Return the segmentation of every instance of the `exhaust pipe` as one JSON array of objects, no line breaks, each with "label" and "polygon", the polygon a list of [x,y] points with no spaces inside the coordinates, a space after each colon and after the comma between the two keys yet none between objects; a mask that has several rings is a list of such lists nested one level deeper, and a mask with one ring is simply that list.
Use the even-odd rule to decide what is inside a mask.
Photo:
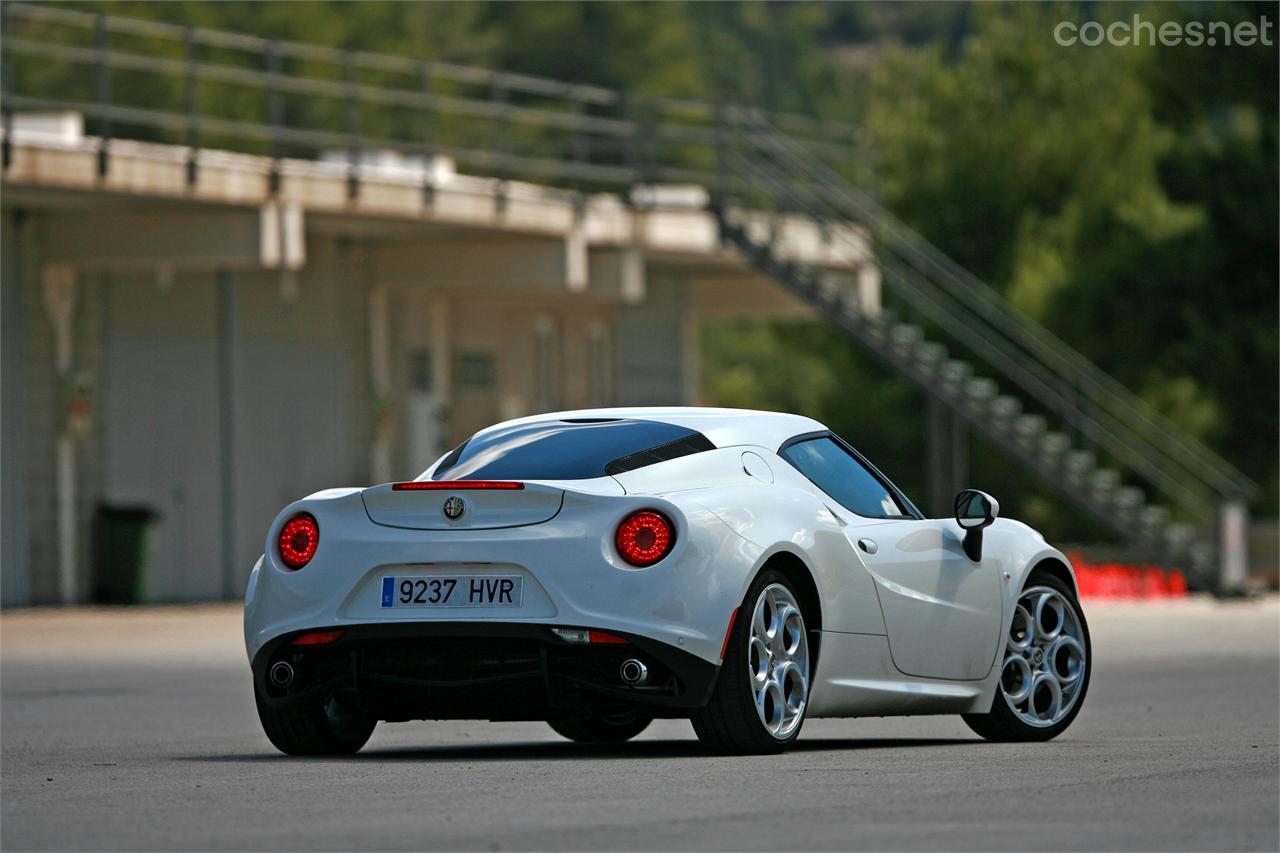
[{"label": "exhaust pipe", "polygon": [[619,675],[622,681],[629,685],[636,685],[643,684],[648,678],[648,670],[646,665],[642,661],[632,658],[624,661],[621,665],[619,671]]},{"label": "exhaust pipe", "polygon": [[288,663],[284,661],[279,661],[272,665],[269,671],[269,677],[272,683],[280,687],[286,687],[291,683],[295,675],[293,667]]}]

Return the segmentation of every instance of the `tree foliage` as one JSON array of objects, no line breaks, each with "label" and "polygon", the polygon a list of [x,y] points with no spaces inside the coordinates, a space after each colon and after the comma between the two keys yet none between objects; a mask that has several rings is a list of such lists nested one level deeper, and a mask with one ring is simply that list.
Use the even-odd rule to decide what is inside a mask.
[{"label": "tree foliage", "polygon": [[[1084,18],[1076,7],[1025,6],[980,8],[975,31],[952,61],[937,47],[898,52],[877,68],[870,122],[875,130],[885,200],[919,230],[1027,312],[1264,485],[1266,507],[1275,511],[1277,381],[1277,56],[1275,46],[1061,48],[1048,34],[1056,20]],[[1103,21],[1140,12],[1145,19],[1257,20],[1256,8],[1245,5],[1118,7],[1090,5],[1089,16]]]},{"label": "tree foliage", "polygon": [[[1257,20],[1257,6],[1049,6],[985,5],[911,46],[890,42],[871,67],[865,117],[874,134],[880,190],[888,206],[958,261],[1262,484],[1258,511],[1275,513],[1277,486],[1277,56],[1275,47],[1061,47],[1050,36],[1057,20],[1141,15],[1157,24],[1168,18]],[[746,352],[724,342],[739,329],[711,329],[705,377],[712,398],[742,405],[804,406],[803,382],[825,389],[835,375],[840,385],[809,410],[858,442],[877,441],[906,472],[897,476],[919,489],[923,482],[916,399],[866,359],[841,359],[842,343],[777,326],[763,344]],[[977,441],[972,454],[973,480],[1000,493],[1007,506],[1058,536],[1090,537],[1098,534],[1085,520],[1042,498],[1043,485],[1009,474],[1005,461]],[[777,389],[769,378],[786,359],[809,368]],[[720,374],[721,359],[736,359],[731,374]],[[838,403],[869,400],[862,412]]]}]

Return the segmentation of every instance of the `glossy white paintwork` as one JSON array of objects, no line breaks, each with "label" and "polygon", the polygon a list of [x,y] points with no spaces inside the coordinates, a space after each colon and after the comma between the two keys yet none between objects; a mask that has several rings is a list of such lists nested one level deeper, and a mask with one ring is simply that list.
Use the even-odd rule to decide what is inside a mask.
[{"label": "glossy white paintwork", "polygon": [[875,581],[895,666],[904,673],[915,676],[964,680],[980,679],[990,670],[1000,645],[1002,606],[999,582],[1004,560],[990,548],[984,548],[982,563],[974,563],[964,554],[954,521],[894,520],[852,524],[845,529],[851,540],[868,539],[878,544],[876,553],[855,552]]},{"label": "glossy white paintwork", "polygon": [[[284,508],[267,532],[267,549],[250,577],[245,610],[246,645],[250,658],[271,638],[296,630],[382,621],[472,620],[538,623],[639,633],[717,663],[729,621],[755,575],[781,551],[803,562],[818,589],[822,625],[809,705],[809,716],[951,713],[988,709],[998,685],[997,654],[1027,572],[1046,559],[1070,570],[1065,557],[1019,521],[999,519],[985,531],[982,564],[967,560],[955,520],[861,518],[838,504],[776,454],[783,442],[797,435],[825,430],[817,421],[793,415],[720,409],[669,408],[592,410],[542,415],[501,424],[580,417],[620,417],[666,421],[700,431],[718,448],[597,480],[528,483],[524,492],[461,492],[482,511],[450,524],[439,510],[449,491],[392,492],[388,486],[326,490]],[[379,607],[381,577],[404,571],[519,574],[525,578],[524,604],[518,609],[400,610]],[[612,539],[619,521],[636,509],[658,509],[676,526],[676,544],[667,558],[646,569],[631,568],[616,555]],[[301,510],[315,515],[321,531],[318,553],[304,569],[291,572],[280,563],[273,544],[284,522]],[[858,548],[859,538],[875,542],[875,554]]]}]

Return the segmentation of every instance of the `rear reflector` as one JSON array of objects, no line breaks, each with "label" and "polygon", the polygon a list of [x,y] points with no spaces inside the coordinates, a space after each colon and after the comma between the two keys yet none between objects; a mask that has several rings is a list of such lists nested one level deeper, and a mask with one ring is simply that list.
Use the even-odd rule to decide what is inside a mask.
[{"label": "rear reflector", "polygon": [[574,628],[551,628],[552,632],[559,637],[569,643],[582,644],[590,643],[590,631],[586,629]]},{"label": "rear reflector", "polygon": [[299,636],[292,641],[292,646],[317,646],[328,645],[337,642],[342,636],[344,632],[340,629],[317,631],[307,633]]},{"label": "rear reflector", "polygon": [[603,644],[624,645],[630,643],[625,638],[605,631],[591,629],[573,628],[561,628],[557,627],[551,629],[553,633],[567,642],[577,644]]},{"label": "rear reflector", "polygon": [[738,614],[739,609],[735,608],[731,615],[725,634],[719,659],[723,660],[725,656],[731,635],[732,630]]},{"label": "rear reflector", "polygon": [[443,490],[455,491],[460,490],[523,490],[525,486],[524,482],[510,481],[470,480],[449,480],[445,481],[413,481],[392,483],[392,491]]}]

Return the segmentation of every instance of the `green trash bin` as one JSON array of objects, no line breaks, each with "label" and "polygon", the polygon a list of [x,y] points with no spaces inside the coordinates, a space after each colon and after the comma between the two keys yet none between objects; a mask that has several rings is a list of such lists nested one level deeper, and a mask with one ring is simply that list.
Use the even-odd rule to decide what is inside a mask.
[{"label": "green trash bin", "polygon": [[160,515],[148,506],[98,505],[94,522],[94,562],[92,596],[93,603],[108,604],[135,604],[141,600],[150,532]]}]

